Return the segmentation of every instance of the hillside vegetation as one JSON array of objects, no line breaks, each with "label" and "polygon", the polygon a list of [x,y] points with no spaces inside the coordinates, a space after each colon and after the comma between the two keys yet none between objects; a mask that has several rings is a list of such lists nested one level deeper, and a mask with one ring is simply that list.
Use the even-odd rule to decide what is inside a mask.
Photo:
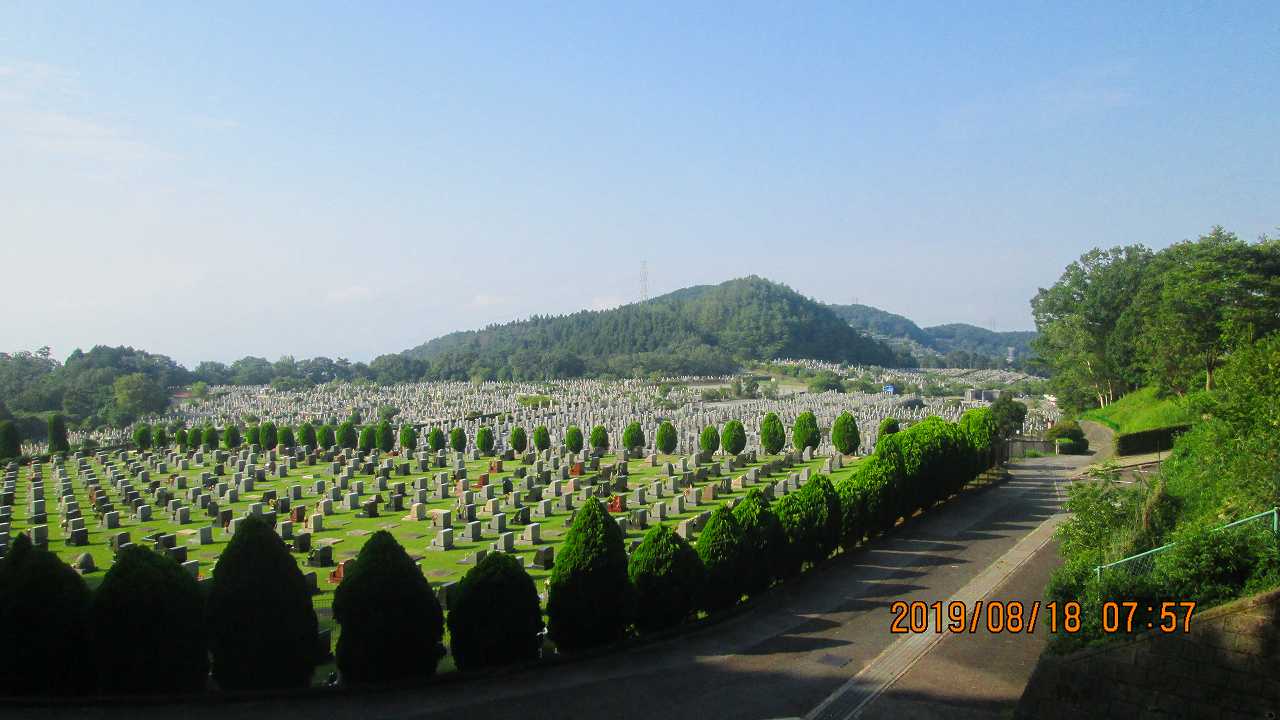
[{"label": "hillside vegetation", "polygon": [[896,366],[910,360],[851,327],[828,308],[784,286],[752,275],[717,285],[689,288],[643,302],[604,311],[584,311],[564,316],[535,316],[526,320],[443,336],[401,354],[409,361],[421,363],[422,374],[433,379],[544,379],[552,377],[711,374],[731,372],[745,362],[783,357]]},{"label": "hillside vegetation", "polygon": [[929,358],[928,350],[943,356],[954,355],[952,359],[971,367],[974,358],[964,356],[981,356],[1002,367],[1009,347],[1013,347],[1017,358],[1026,358],[1032,354],[1030,344],[1037,334],[1033,331],[1017,331],[999,332],[963,323],[954,323],[922,328],[908,318],[867,305],[851,304],[826,306],[852,326],[874,335],[904,342],[914,350],[923,348],[922,364]]},{"label": "hillside vegetation", "polygon": [[[1110,638],[1101,623],[1104,602],[1134,601],[1133,628],[1160,622],[1161,601],[1193,601],[1201,609],[1280,585],[1280,545],[1270,517],[1225,529],[1225,525],[1280,506],[1280,345],[1280,278],[1280,244],[1267,239],[1248,245],[1217,227],[1210,235],[1154,253],[1140,247],[1093,251],[1071,265],[1057,286],[1041,292],[1033,302],[1047,358],[1058,371],[1051,380],[1078,407],[1092,400],[1105,407],[1083,414],[1118,429],[1117,450],[1129,439],[1164,432],[1158,429],[1183,424],[1185,431],[1173,438],[1171,455],[1147,482],[1115,483],[1104,470],[1101,480],[1072,484],[1067,505],[1073,516],[1058,530],[1063,566],[1055,572],[1047,592],[1051,600],[1081,602],[1082,633],[1054,636],[1054,647],[1061,651]],[[1149,385],[1115,401],[1113,397],[1140,383]],[[1125,559],[1159,548],[1137,561]]]},{"label": "hillside vegetation", "polygon": [[1080,419],[1091,420],[1107,426],[1118,433],[1129,433],[1190,423],[1194,417],[1184,398],[1168,395],[1162,396],[1156,387],[1146,387],[1130,393],[1119,400],[1103,408],[1092,409],[1079,415]]}]

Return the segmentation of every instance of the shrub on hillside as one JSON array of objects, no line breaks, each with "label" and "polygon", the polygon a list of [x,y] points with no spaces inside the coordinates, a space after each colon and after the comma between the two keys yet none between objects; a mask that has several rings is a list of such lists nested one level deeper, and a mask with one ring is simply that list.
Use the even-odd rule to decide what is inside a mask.
[{"label": "shrub on hillside", "polygon": [[153,447],[160,449],[167,449],[170,443],[170,439],[164,426],[160,424],[156,424],[153,428],[152,433],[152,437]]},{"label": "shrub on hillside", "polygon": [[229,424],[224,430],[222,437],[222,444],[225,449],[230,450],[234,450],[240,447],[242,441],[239,427],[233,424]]},{"label": "shrub on hillside", "polygon": [[395,431],[389,420],[379,420],[376,426],[376,436],[375,440],[377,448],[383,452],[389,452],[395,447],[396,435]]},{"label": "shrub on hillside", "polygon": [[599,501],[592,497],[576,512],[573,522],[559,551],[549,580],[547,610],[549,636],[561,650],[572,651],[613,643],[622,639],[633,612],[633,592],[627,572],[628,561],[621,530]]},{"label": "shrub on hillside", "polygon": [[298,444],[305,447],[309,447],[313,449],[317,448],[318,436],[315,426],[310,422],[305,422],[299,426],[296,439]]},{"label": "shrub on hillside", "polygon": [[326,423],[321,425],[318,429],[316,439],[318,447],[329,448],[337,445],[337,434],[333,426]]},{"label": "shrub on hillside", "polygon": [[50,453],[62,453],[70,451],[65,417],[59,413],[55,413],[48,418],[47,425],[47,440]]},{"label": "shrub on hillside", "polygon": [[260,430],[259,426],[255,424],[251,424],[246,427],[242,439],[244,444],[261,446]]},{"label": "shrub on hillside", "polygon": [[608,450],[609,446],[609,438],[608,433],[605,427],[600,424],[592,428],[590,435],[591,446],[593,450],[602,453]]},{"label": "shrub on hillside", "polygon": [[145,451],[151,448],[152,440],[152,430],[150,426],[146,424],[139,424],[132,430],[132,441],[135,448],[140,451]]},{"label": "shrub on hillside", "polygon": [[631,422],[624,428],[622,439],[624,448],[632,451],[641,452],[646,444],[643,430],[638,422]]},{"label": "shrub on hillside", "polygon": [[744,572],[745,591],[750,595],[755,595],[767,589],[775,578],[782,574],[780,555],[785,552],[786,539],[780,521],[760,489],[755,487],[732,510],[742,529],[748,562]]},{"label": "shrub on hillside", "polygon": [[437,452],[445,447],[445,436],[443,430],[438,427],[434,427],[427,433],[427,447],[433,453]]},{"label": "shrub on hillside", "polygon": [[746,445],[747,440],[744,427],[740,421],[736,420],[730,420],[725,426],[722,432],[721,440],[724,451],[730,455],[735,456],[742,452]]},{"label": "shrub on hillside", "polygon": [[715,425],[709,425],[704,428],[701,433],[699,439],[699,446],[702,453],[709,456],[716,452],[719,448],[720,444],[720,437]]},{"label": "shrub on hillside", "polygon": [[512,449],[517,453],[524,453],[528,446],[528,437],[525,429],[520,426],[515,426],[510,430],[508,441]]},{"label": "shrub on hillside", "polygon": [[792,439],[793,446],[797,451],[801,451],[806,447],[816,449],[821,438],[816,418],[812,412],[802,412],[797,418],[793,426]]},{"label": "shrub on hillside", "polygon": [[[179,427],[174,433],[174,441],[178,446],[181,451],[185,453],[189,444],[189,435],[187,429]],[[4,455],[0,450],[0,458]]]},{"label": "shrub on hillside", "polygon": [[1269,526],[1239,526],[1222,530],[1186,530],[1178,535],[1172,547],[1156,556],[1153,576],[1168,596],[1194,601],[1206,607],[1232,600],[1248,590],[1254,592],[1275,587],[1280,581],[1280,544]]},{"label": "shrub on hillside", "polygon": [[571,452],[576,453],[581,452],[584,442],[583,435],[581,429],[574,425],[569,425],[565,432],[565,444],[567,449]]},{"label": "shrub on hillside", "polygon": [[786,441],[785,432],[780,419],[776,413],[770,412],[762,418],[760,429],[760,440],[762,448],[766,454],[775,455],[784,447]]},{"label": "shrub on hillside", "polygon": [[448,623],[453,658],[458,668],[464,671],[535,660],[539,657],[542,643],[540,634],[544,626],[536,586],[515,555],[503,553],[490,553],[477,565],[466,573],[450,596]]},{"label": "shrub on hillside", "polygon": [[276,425],[272,422],[269,421],[259,424],[259,436],[260,446],[265,450],[269,450],[275,448],[278,443],[277,430]]},{"label": "shrub on hillside", "polygon": [[695,612],[706,572],[699,554],[681,537],[666,525],[656,525],[649,529],[629,560],[628,571],[636,593],[635,627],[643,635],[680,624]]},{"label": "shrub on hillside", "polygon": [[851,455],[857,450],[861,440],[856,421],[850,413],[846,411],[840,414],[833,423],[831,431],[831,441],[836,450],[844,455]]},{"label": "shrub on hillside", "polygon": [[811,561],[818,562],[830,556],[839,547],[842,531],[842,520],[840,499],[829,477],[824,474],[814,474],[806,485],[815,487],[825,503],[823,514],[823,528],[819,550],[819,555]]},{"label": "shrub on hillside", "polygon": [[389,532],[380,529],[368,539],[351,565],[345,569],[343,580],[333,592],[333,618],[342,627],[336,650],[336,661],[344,683],[357,684],[386,683],[428,678],[433,675],[443,652],[444,617],[439,604],[428,582],[413,560]]},{"label": "shrub on hillside", "polygon": [[671,454],[676,449],[678,437],[674,427],[669,421],[663,421],[659,426],[656,432],[655,442],[658,452],[665,454]]},{"label": "shrub on hillside", "polygon": [[93,596],[90,612],[95,666],[98,674],[98,690],[104,694],[162,694],[176,692],[199,692],[204,689],[209,668],[207,640],[203,623],[204,597],[194,578],[170,558],[138,545],[133,545],[120,551]]},{"label": "shrub on hillside", "polygon": [[218,445],[221,434],[215,426],[211,425],[206,425],[203,429],[201,436],[204,449],[208,451],[214,450]]},{"label": "shrub on hillside", "polygon": [[549,431],[544,425],[538,425],[533,432],[533,438],[534,448],[539,452],[544,451],[550,448],[551,441]]},{"label": "shrub on hillside", "polygon": [[800,572],[805,562],[818,562],[826,556],[823,552],[826,525],[827,501],[821,489],[811,482],[778,500],[774,507],[787,539],[784,552],[779,557],[782,577],[794,576]]},{"label": "shrub on hillside", "polygon": [[482,426],[477,430],[476,437],[476,446],[482,453],[487,455],[493,452],[495,444],[495,439],[493,430],[488,426]]},{"label": "shrub on hillside", "polygon": [[259,690],[308,687],[315,664],[318,626],[308,585],[287,546],[267,521],[257,516],[244,518],[214,567],[213,581],[206,605],[206,623],[214,678],[224,690]]},{"label": "shrub on hillside", "polygon": [[416,429],[411,425],[405,424],[400,427],[398,435],[399,446],[403,452],[411,453],[416,450],[418,442],[418,435]]},{"label": "shrub on hillside", "polygon": [[377,430],[375,426],[369,425],[361,428],[359,434],[358,449],[362,452],[370,452],[377,447]]},{"label": "shrub on hillside", "polygon": [[705,568],[706,574],[698,606],[709,613],[731,607],[736,604],[747,590],[745,581],[748,560],[746,539],[742,528],[730,509],[722,503],[711,515],[706,525],[698,535],[695,546]]},{"label": "shrub on hillside", "polygon": [[1187,424],[1177,425],[1129,433],[1123,433],[1115,436],[1115,450],[1117,455],[1129,455],[1171,451],[1175,438],[1189,430],[1191,426]]},{"label": "shrub on hillside", "polygon": [[900,428],[900,424],[898,419],[893,417],[884,417],[878,425],[877,436],[878,437],[899,432]]},{"label": "shrub on hillside", "polygon": [[465,432],[462,428],[456,427],[450,430],[449,437],[449,443],[451,448],[456,452],[465,452],[467,445],[467,437]]}]

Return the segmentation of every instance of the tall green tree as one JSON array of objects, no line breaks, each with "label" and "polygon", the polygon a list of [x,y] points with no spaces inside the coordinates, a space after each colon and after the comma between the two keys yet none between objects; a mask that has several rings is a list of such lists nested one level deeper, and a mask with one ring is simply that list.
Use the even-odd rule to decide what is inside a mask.
[{"label": "tall green tree", "polygon": [[456,452],[464,452],[467,446],[467,437],[465,431],[459,427],[454,427],[449,434],[449,440],[451,448]]},{"label": "tall green tree", "polygon": [[308,447],[314,450],[317,446],[317,432],[315,426],[308,421],[299,426],[297,436],[297,442],[304,447]]},{"label": "tall green tree", "polygon": [[152,440],[152,432],[151,425],[143,424],[139,424],[133,429],[132,436],[133,445],[140,451],[145,451],[151,448]]},{"label": "tall green tree", "polygon": [[337,429],[336,438],[337,444],[344,449],[353,449],[357,446],[359,439],[358,433],[354,424],[349,420],[341,423]]},{"label": "tall green tree", "polygon": [[225,429],[223,435],[223,441],[224,447],[228,450],[234,450],[240,447],[242,441],[238,426],[230,423]]},{"label": "tall green tree", "polygon": [[434,453],[437,452],[445,447],[445,438],[443,430],[438,427],[434,427],[427,433],[427,445],[429,450]]},{"label": "tall green tree", "polygon": [[329,448],[337,444],[337,437],[334,428],[326,422],[317,429],[316,440],[318,447]]}]

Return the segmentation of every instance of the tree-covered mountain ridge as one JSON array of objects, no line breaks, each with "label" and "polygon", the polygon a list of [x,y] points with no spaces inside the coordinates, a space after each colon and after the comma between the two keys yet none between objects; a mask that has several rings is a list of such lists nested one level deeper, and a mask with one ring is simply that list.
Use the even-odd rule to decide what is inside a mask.
[{"label": "tree-covered mountain ridge", "polygon": [[742,363],[783,357],[885,365],[910,364],[910,358],[850,326],[826,306],[782,285],[754,275],[714,285],[692,286],[645,301],[606,310],[585,310],[562,316],[536,316],[478,330],[450,333],[404,352],[405,357],[431,364],[433,376],[453,376],[454,371],[502,377],[529,378],[611,374],[717,374],[734,370]]},{"label": "tree-covered mountain ridge", "polygon": [[1008,348],[1013,347],[1016,358],[1025,358],[1032,354],[1030,343],[1038,334],[1034,331],[995,331],[965,323],[952,323],[922,328],[906,317],[865,304],[828,305],[838,316],[852,326],[879,339],[897,340],[907,344],[918,354],[921,349],[933,351],[941,355],[953,352],[963,352],[1003,359],[1007,354]]}]

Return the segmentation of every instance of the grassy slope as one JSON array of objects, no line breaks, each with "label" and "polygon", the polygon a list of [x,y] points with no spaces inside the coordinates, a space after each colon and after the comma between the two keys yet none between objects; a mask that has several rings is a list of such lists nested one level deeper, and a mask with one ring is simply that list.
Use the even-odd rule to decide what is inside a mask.
[{"label": "grassy slope", "polygon": [[1193,418],[1180,399],[1174,396],[1162,398],[1157,396],[1155,388],[1147,387],[1130,393],[1105,408],[1091,410],[1081,414],[1080,419],[1091,420],[1107,426],[1119,433],[1127,433],[1192,422]]}]

